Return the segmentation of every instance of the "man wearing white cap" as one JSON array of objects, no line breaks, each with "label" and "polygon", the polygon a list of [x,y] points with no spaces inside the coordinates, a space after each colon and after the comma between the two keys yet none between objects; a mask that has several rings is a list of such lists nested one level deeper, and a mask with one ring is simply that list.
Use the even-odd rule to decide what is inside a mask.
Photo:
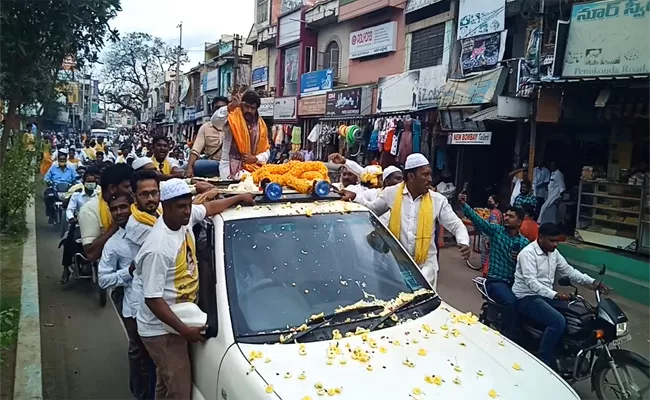
[{"label": "man wearing white cap", "polygon": [[[382,173],[382,188],[369,189],[357,194],[357,202],[364,204],[371,203],[377,199],[382,191],[386,188],[400,184],[403,182],[403,174],[401,170],[394,166],[388,166]],[[390,211],[379,217],[379,219],[384,225],[388,225],[390,215]]]},{"label": "man wearing white cap", "polygon": [[151,158],[147,157],[138,157],[140,158],[135,159],[131,165],[134,171],[145,170],[156,170],[156,168]]},{"label": "man wearing white cap", "polygon": [[[144,301],[137,314],[138,332],[156,366],[157,378],[155,399],[189,399],[191,395],[191,369],[187,344],[206,341],[201,333],[207,327],[189,327],[171,310],[171,305],[196,301],[198,290],[198,271],[195,242],[192,226],[207,217],[212,216],[240,202],[254,204],[253,196],[247,193],[220,200],[214,200],[201,205],[192,205],[192,195],[189,187],[182,179],[172,178],[160,185],[160,198],[163,210],[162,217],[158,218],[135,258],[136,274],[142,277]],[[171,334],[165,330],[163,322],[180,334]]]},{"label": "man wearing white cap", "polygon": [[339,190],[344,189],[348,189],[356,193],[358,192],[360,176],[364,168],[354,161],[346,159],[345,157],[338,153],[333,153],[328,158],[330,162],[339,165],[343,165],[339,167],[340,175],[340,182],[333,184],[334,187]]},{"label": "man wearing white cap", "polygon": [[385,188],[374,201],[364,201],[362,197],[348,192],[346,196],[363,204],[379,216],[391,211],[388,227],[417,263],[425,277],[435,290],[437,284],[438,264],[434,230],[436,220],[455,236],[462,256],[466,259],[470,253],[468,232],[465,226],[452,209],[445,197],[431,189],[431,170],[429,162],[423,154],[417,153],[408,156],[405,165],[405,183]]}]

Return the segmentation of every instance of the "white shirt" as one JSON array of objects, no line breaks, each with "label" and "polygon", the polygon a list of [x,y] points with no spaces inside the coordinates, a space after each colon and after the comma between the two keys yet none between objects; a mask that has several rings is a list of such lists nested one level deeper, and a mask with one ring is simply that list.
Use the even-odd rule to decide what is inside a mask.
[{"label": "white shirt", "polygon": [[99,196],[94,196],[82,206],[78,214],[78,218],[82,243],[83,246],[90,245],[101,235],[102,231],[99,210]]},{"label": "white shirt", "polygon": [[[360,198],[358,202],[362,204],[368,204],[374,202],[378,198],[381,193],[383,189],[375,188],[367,189],[356,195]],[[383,225],[387,227],[390,219],[390,210],[382,215],[378,217],[378,218]]]},{"label": "white shirt", "polygon": [[[414,200],[408,190],[404,185],[401,212],[400,242],[412,257],[415,253],[415,247],[418,215],[422,199],[422,195]],[[438,220],[441,225],[454,234],[458,245],[469,245],[469,235],[465,226],[449,204],[446,198],[439,193],[429,190],[433,205],[434,221]],[[398,191],[403,185],[396,185],[384,189],[373,202],[364,202],[363,198],[358,198],[354,200],[367,207],[377,215],[381,216],[390,210],[396,199]],[[434,283],[438,270],[436,238],[432,230],[430,244],[426,261],[420,267],[423,274],[430,283]]]},{"label": "white shirt", "polygon": [[[157,220],[135,258],[136,271],[142,278],[144,298],[163,298],[169,306],[177,303],[178,291],[175,283],[176,273],[176,259],[188,233],[194,242],[192,226],[205,218],[207,210],[203,205],[193,205],[189,224],[175,231],[168,228],[162,217]],[[137,315],[138,334],[143,337],[152,337],[167,334],[162,323],[151,311],[144,301],[139,308]],[[194,270],[194,274],[199,272]]]},{"label": "white shirt", "polygon": [[132,284],[133,278],[129,272],[129,268],[133,260],[133,254],[129,245],[125,237],[126,232],[125,229],[120,227],[118,231],[112,236],[108,240],[104,246],[98,267],[98,282],[100,287],[104,289],[108,288],[112,288],[120,286],[124,287],[124,296],[122,306],[122,316],[125,318],[134,318],[139,307],[141,301],[132,289]]},{"label": "white shirt", "polygon": [[548,168],[544,167],[534,167],[533,184],[533,190],[536,197],[541,197],[546,198],[548,192],[548,188],[546,187],[541,188],[537,188],[538,185],[545,183],[549,184],[551,174]]},{"label": "white shirt", "polygon": [[515,175],[513,178],[512,182],[514,183],[513,188],[511,195],[510,201],[510,205],[513,205],[515,201],[517,196],[520,194],[520,190],[522,179]]},{"label": "white shirt", "polygon": [[515,279],[512,290],[516,297],[520,299],[524,297],[537,295],[552,299],[557,293],[553,288],[556,270],[561,277],[568,277],[572,283],[579,284],[593,284],[594,279],[570,266],[562,255],[557,250],[551,253],[545,253],[540,247],[536,240],[521,250],[517,258],[517,264],[515,274]]},{"label": "white shirt", "polygon": [[82,192],[76,192],[71,195],[66,211],[66,219],[69,220],[75,217],[75,214],[79,213],[80,209],[89,201],[96,195],[93,191],[92,197],[88,195],[84,189]]},{"label": "white shirt", "polygon": [[563,192],[567,190],[566,189],[563,173],[559,170],[556,170],[551,173],[550,178],[548,189],[548,199],[558,199]]},{"label": "white shirt", "polygon": [[[221,157],[219,165],[220,175],[221,179],[227,179],[231,176],[230,169],[230,151],[233,139],[231,130],[227,125],[228,111],[228,107],[224,106],[216,111],[211,118],[211,122],[217,130],[223,130],[224,134],[222,148]],[[256,155],[258,165],[267,163],[270,156],[270,150],[266,150],[266,151]],[[237,180],[238,176],[232,178]]]}]

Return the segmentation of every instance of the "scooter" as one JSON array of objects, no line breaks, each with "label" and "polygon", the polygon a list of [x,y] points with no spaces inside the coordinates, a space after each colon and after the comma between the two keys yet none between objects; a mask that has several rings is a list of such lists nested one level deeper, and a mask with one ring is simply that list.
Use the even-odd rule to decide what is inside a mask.
[{"label": "scooter", "polygon": [[94,287],[97,291],[99,296],[99,301],[100,307],[105,307],[107,300],[107,290],[99,287],[98,276],[98,263],[87,259],[84,252],[77,223],[73,222],[70,227],[61,240],[58,247],[61,248],[68,245],[73,247],[69,250],[73,253],[72,264],[64,266],[70,270],[71,277],[75,280],[91,280]]},{"label": "scooter", "polygon": [[[647,399],[650,394],[650,362],[639,354],[620,348],[632,339],[628,329],[629,323],[627,316],[612,299],[602,298],[599,291],[595,289],[596,307],[591,304],[579,294],[568,278],[564,277],[558,280],[559,286],[571,287],[575,289],[570,301],[556,308],[566,319],[567,327],[562,341],[556,350],[557,358],[557,371],[569,384],[591,378],[591,387],[599,400],[620,399]],[[485,286],[486,278],[477,277],[472,279],[485,301],[481,308],[479,320],[484,324],[502,331],[502,307],[489,297]],[[533,320],[518,316],[522,339],[520,345],[532,353],[538,350],[545,328]],[[602,283],[606,270],[604,265],[599,274],[600,278],[597,288]],[[632,376],[640,376],[641,382],[636,379]]]},{"label": "scooter", "polygon": [[50,223],[55,226],[58,226],[64,222],[65,222],[65,213],[64,202],[66,198],[66,194],[69,188],[70,188],[70,184],[66,183],[59,183],[57,184],[50,184],[49,187],[53,190],[49,192],[45,195],[53,200],[52,207],[52,218],[50,219]]}]

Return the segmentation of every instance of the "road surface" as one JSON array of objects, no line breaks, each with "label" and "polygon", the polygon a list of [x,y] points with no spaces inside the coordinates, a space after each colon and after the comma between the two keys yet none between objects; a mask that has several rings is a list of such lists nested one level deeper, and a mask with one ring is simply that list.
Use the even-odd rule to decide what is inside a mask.
[{"label": "road surface", "polygon": [[[46,399],[129,399],[128,380],[127,343],[125,334],[110,300],[105,308],[99,307],[97,294],[91,290],[89,282],[77,282],[64,291],[59,283],[61,252],[58,248],[59,237],[55,228],[47,225],[41,198],[37,198],[37,242],[41,315],[43,375],[44,395]],[[455,248],[441,250],[441,270],[438,289],[444,300],[460,310],[478,313],[482,301],[471,280],[477,273],[464,265]],[[631,330],[634,339],[625,347],[648,357],[649,311],[638,305],[616,299],[630,318]],[[583,399],[594,398],[587,383],[583,382],[575,386]]]}]

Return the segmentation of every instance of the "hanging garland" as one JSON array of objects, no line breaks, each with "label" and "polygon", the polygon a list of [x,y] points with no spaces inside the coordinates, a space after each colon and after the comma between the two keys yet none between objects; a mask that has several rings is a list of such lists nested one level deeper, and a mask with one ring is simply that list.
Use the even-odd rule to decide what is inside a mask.
[{"label": "hanging garland", "polygon": [[291,161],[285,164],[266,164],[251,174],[255,183],[259,184],[263,179],[267,178],[272,182],[276,182],[281,185],[291,188],[301,193],[306,194],[310,192],[314,182],[321,180],[325,180],[329,182],[328,170],[324,163],[316,161]]}]

